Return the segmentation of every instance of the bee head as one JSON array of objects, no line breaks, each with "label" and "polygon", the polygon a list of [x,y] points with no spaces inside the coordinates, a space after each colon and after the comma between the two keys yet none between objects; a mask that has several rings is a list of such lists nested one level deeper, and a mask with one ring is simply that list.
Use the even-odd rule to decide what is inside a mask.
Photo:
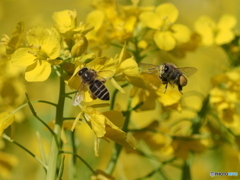
[{"label": "bee head", "polygon": [[168,72],[169,70],[169,68],[167,64],[166,63],[162,63],[164,64],[160,65],[160,74],[163,74]]},{"label": "bee head", "polygon": [[163,69],[165,73],[168,72],[169,68],[166,64],[163,66]]},{"label": "bee head", "polygon": [[82,69],[78,71],[78,75],[81,76],[84,72],[88,70],[87,68],[82,68]]}]

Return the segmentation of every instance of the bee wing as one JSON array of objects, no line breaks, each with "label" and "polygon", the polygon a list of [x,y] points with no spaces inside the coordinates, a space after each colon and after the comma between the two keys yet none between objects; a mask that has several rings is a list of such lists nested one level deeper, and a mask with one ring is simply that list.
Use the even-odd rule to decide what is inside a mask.
[{"label": "bee wing", "polygon": [[183,68],[178,68],[185,76],[189,77],[194,74],[197,70],[197,68],[193,67],[181,67]]},{"label": "bee wing", "polygon": [[140,72],[143,73],[160,74],[159,73],[159,66],[151,64],[142,63],[138,63]]},{"label": "bee wing", "polygon": [[110,70],[102,70],[104,71],[99,71],[97,72],[97,76],[102,79],[107,79],[111,78],[114,74],[114,72]]},{"label": "bee wing", "polygon": [[74,96],[73,99],[73,105],[76,106],[80,103],[81,103],[81,102],[84,98],[84,83],[81,83],[77,92]]}]

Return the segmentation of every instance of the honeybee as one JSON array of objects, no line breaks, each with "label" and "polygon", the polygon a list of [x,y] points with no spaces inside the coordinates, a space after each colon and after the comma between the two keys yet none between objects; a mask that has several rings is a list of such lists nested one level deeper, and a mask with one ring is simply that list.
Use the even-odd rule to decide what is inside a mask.
[{"label": "honeybee", "polygon": [[106,101],[110,99],[109,96],[109,92],[105,85],[103,84],[107,81],[104,78],[100,79],[97,72],[95,70],[84,67],[85,68],[80,69],[77,74],[81,79],[81,83],[78,90],[73,99],[73,105],[75,106],[79,104],[84,98],[84,87],[87,87],[90,94],[93,99],[97,99],[96,98],[103,100],[107,100]]},{"label": "honeybee", "polygon": [[169,82],[172,85],[176,84],[178,87],[179,92],[182,94],[182,87],[187,85],[188,81],[186,77],[186,76],[188,77],[195,73],[197,70],[196,68],[192,67],[187,67],[177,68],[174,64],[170,63],[164,63],[159,66],[150,64],[139,63],[140,66],[146,68],[147,68],[147,73],[157,73],[159,77],[162,82],[162,84],[165,84],[165,89],[164,93],[166,92],[168,85]]}]

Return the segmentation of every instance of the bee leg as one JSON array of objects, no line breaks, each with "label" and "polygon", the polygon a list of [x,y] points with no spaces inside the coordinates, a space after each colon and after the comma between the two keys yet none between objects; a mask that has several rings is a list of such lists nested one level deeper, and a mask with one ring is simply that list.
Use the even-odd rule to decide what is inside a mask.
[{"label": "bee leg", "polygon": [[98,98],[92,94],[93,93],[90,93],[90,97],[94,100]]},{"label": "bee leg", "polygon": [[165,94],[168,86],[168,82],[163,83],[166,84],[165,87],[164,94]]},{"label": "bee leg", "polygon": [[179,83],[178,85],[178,89],[181,94],[183,94],[182,91],[182,87]]},{"label": "bee leg", "polygon": [[100,79],[99,80],[103,83],[107,82],[106,81],[106,79],[102,78]]}]

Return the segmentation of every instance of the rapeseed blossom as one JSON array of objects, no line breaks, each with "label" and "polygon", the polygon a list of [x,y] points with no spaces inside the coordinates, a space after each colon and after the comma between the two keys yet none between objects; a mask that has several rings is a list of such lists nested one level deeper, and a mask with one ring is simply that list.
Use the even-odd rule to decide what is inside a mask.
[{"label": "rapeseed blossom", "polygon": [[13,155],[2,151],[0,151],[0,172],[1,170],[0,178],[3,179],[7,179],[11,178],[12,173],[12,169],[17,167],[19,163],[19,162],[16,156]]},{"label": "rapeseed blossom", "polygon": [[9,112],[4,112],[0,113],[0,136],[2,136],[3,131],[13,123],[15,118],[14,114],[13,114]]},{"label": "rapeseed blossom", "polygon": [[239,76],[240,71],[238,67],[233,70],[222,74],[217,75],[212,78],[212,82],[214,86],[210,92],[210,102],[214,108],[215,108],[222,123],[224,124],[234,132],[234,133],[239,134],[239,128],[240,121],[239,116],[238,107],[240,104],[240,93],[239,95],[240,89],[240,83],[239,85],[240,79],[240,74]]},{"label": "rapeseed blossom", "polygon": [[26,37],[28,43],[26,47],[22,47],[16,50],[12,56],[11,59],[13,65],[18,66],[27,67],[25,73],[25,79],[30,82],[43,81],[45,81],[50,76],[51,72],[51,66],[54,65],[61,63],[61,60],[56,60],[59,56],[60,50],[60,37],[58,33],[54,28],[50,29],[40,27],[36,27],[29,30]]},{"label": "rapeseed blossom", "polygon": [[98,138],[102,138],[107,140],[109,139],[124,146],[129,147],[133,147],[133,142],[128,138],[126,133],[125,132],[121,130],[121,128],[123,124],[124,118],[120,112],[116,111],[108,111],[101,113],[94,108],[90,106],[83,106],[82,108],[82,112],[80,113],[78,117],[81,118],[86,121],[86,122],[90,127],[93,131],[97,137],[95,145],[95,155],[99,156],[98,155]]},{"label": "rapeseed blossom", "polygon": [[216,45],[220,45],[225,44],[230,42],[234,39],[235,35],[233,28],[236,26],[237,20],[233,15],[227,14],[225,14],[221,16],[218,22],[216,22],[211,18],[208,16],[201,16],[195,23],[195,28],[196,32],[200,34],[202,39],[202,45],[208,46],[216,44]]},{"label": "rapeseed blossom", "polygon": [[[95,71],[96,71],[97,75],[96,79],[97,78],[104,80],[105,80],[112,77],[114,74],[116,70],[116,64],[113,58],[107,57],[98,57],[86,64],[80,63],[79,64],[76,68],[72,76],[68,81],[68,84],[72,89],[79,90],[79,88],[82,83],[81,77],[80,77],[77,75],[78,71],[84,67],[86,67]],[[83,101],[88,102],[92,101],[91,95],[88,90],[87,86],[84,86],[84,97]]]},{"label": "rapeseed blossom", "polygon": [[160,5],[156,7],[155,12],[145,12],[141,13],[140,18],[140,19],[145,26],[149,28],[154,30],[154,34],[153,37],[154,41],[158,47],[159,48],[163,50],[169,51],[173,49],[177,44],[178,43],[183,43],[187,42],[190,38],[191,33],[188,27],[184,25],[180,24],[175,24],[176,19],[177,20],[179,13],[177,9],[173,4],[169,3],[165,3]]},{"label": "rapeseed blossom", "polygon": [[[85,18],[75,10],[64,10],[53,13],[54,28],[33,27],[25,32],[24,22],[19,23],[11,36],[4,35],[1,41],[0,58],[0,66],[2,70],[0,74],[0,101],[4,102],[0,106],[0,133],[4,139],[16,145],[36,159],[45,171],[47,179],[64,179],[65,175],[66,163],[70,160],[69,166],[71,179],[128,179],[174,179],[177,175],[182,179],[188,178],[198,162],[208,162],[209,155],[217,149],[224,153],[234,153],[234,163],[239,164],[236,158],[238,153],[240,132],[239,106],[240,102],[240,72],[238,67],[230,68],[225,72],[212,78],[212,87],[207,83],[210,76],[212,77],[215,71],[208,72],[207,67],[213,69],[211,64],[204,59],[198,58],[193,51],[199,47],[201,41],[203,45],[222,45],[222,51],[230,60],[239,58],[239,48],[238,35],[233,31],[237,21],[235,17],[230,15],[224,15],[217,24],[205,16],[195,23],[196,32],[191,33],[190,29],[186,26],[177,22],[179,15],[178,7],[171,3],[162,3],[149,7],[139,6],[145,4],[137,0],[133,0],[127,5],[120,5],[116,0],[94,0],[92,4],[93,10],[89,12]],[[160,63],[169,62],[186,65],[192,61],[199,70],[199,79],[190,79],[196,86],[181,94],[170,85],[165,93],[165,86],[159,77],[159,70],[154,73],[140,71],[141,62],[148,63],[156,62]],[[48,129],[48,136],[39,136],[47,131],[37,133],[41,157],[34,149],[30,150],[18,141],[19,136],[15,136],[17,140],[9,138],[7,129],[17,120],[19,112],[31,116],[21,109],[27,107],[32,117],[41,123],[37,128]],[[78,73],[83,68],[88,68],[96,72],[96,79],[102,81],[110,94],[110,100],[106,102],[95,99],[89,89],[89,83],[84,83]],[[33,88],[35,82],[30,84],[21,82],[22,69],[13,69],[12,65],[26,67],[25,78],[28,82],[46,81],[49,77],[53,68],[58,76],[51,76],[48,82],[43,82],[44,88],[49,89],[48,93],[41,93],[38,99],[39,92]],[[48,145],[50,136],[52,140],[51,149],[46,157],[42,144],[46,140]],[[15,165],[12,160],[6,161],[5,154],[1,154],[3,164],[11,168]],[[93,161],[93,154],[87,150],[94,147],[95,156],[100,156],[97,161]],[[235,53],[233,58],[228,51],[233,44]],[[46,110],[37,108],[39,103],[47,106]],[[75,104],[68,100],[80,95]],[[79,164],[87,167],[90,171],[86,173],[85,168],[78,168]],[[186,51],[192,51],[189,59],[185,57]],[[211,61],[220,63],[221,58],[217,57]],[[0,163],[0,169],[5,173],[6,168]],[[83,18],[83,22],[78,22],[79,15]],[[100,148],[100,144],[103,140],[107,142]],[[204,54],[203,50],[199,48],[198,53]],[[48,118],[55,119],[47,124]],[[26,93],[27,103],[23,102]],[[48,106],[52,106],[55,112],[51,110]],[[199,159],[198,153],[201,153],[201,161]],[[57,102],[55,96],[59,92]],[[230,63],[236,66],[240,63]],[[228,150],[224,149],[226,142]],[[215,53],[211,49],[211,56]],[[183,61],[178,61],[180,56]],[[200,74],[204,69],[204,75]],[[129,166],[135,166],[133,170]],[[55,84],[57,78],[59,82]]]},{"label": "rapeseed blossom", "polygon": [[9,37],[9,36],[5,34],[1,40],[1,44],[4,44],[6,47],[6,53],[9,54],[13,54],[15,50],[19,48],[21,46],[23,34],[25,29],[24,22],[23,23],[22,21],[18,23],[15,30],[13,32],[11,37]]}]

